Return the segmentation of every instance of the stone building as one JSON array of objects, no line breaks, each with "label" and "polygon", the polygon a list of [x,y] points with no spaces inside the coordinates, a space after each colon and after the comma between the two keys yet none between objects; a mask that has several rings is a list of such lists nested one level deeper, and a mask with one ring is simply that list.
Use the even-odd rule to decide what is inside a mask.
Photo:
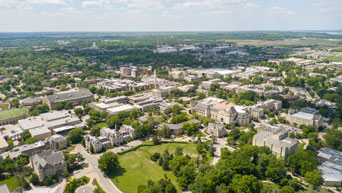
[{"label": "stone building", "polygon": [[284,115],[286,120],[290,122],[292,124],[297,124],[298,126],[302,125],[309,126],[314,126],[316,129],[323,125],[323,119],[322,117],[317,110],[307,107],[305,108],[303,108],[298,112],[295,111],[290,109],[287,114]]},{"label": "stone building", "polygon": [[276,129],[273,128],[269,131],[262,131],[258,133],[253,136],[253,145],[260,146],[260,147],[265,146],[269,147],[271,151],[277,158],[282,157],[284,157],[285,160],[288,156],[294,153],[295,153],[296,149],[297,149],[298,141],[294,139],[288,137],[288,131],[285,130],[280,128]]},{"label": "stone building", "polygon": [[101,152],[104,147],[117,146],[118,146],[125,142],[125,140],[129,139],[133,139],[136,137],[135,130],[132,126],[124,125],[119,129],[117,127],[116,129],[104,128],[103,127],[100,131],[100,136],[98,137],[87,135],[84,136],[86,147],[89,151],[92,145],[93,147],[94,153]]},{"label": "stone building", "polygon": [[258,118],[258,119],[264,116],[265,110],[278,111],[282,110],[282,102],[278,100],[270,99],[265,101],[259,102],[256,104],[250,107],[249,108],[249,112],[250,110],[251,117]]},{"label": "stone building", "polygon": [[246,126],[250,122],[250,118],[249,113],[247,110],[240,106],[235,105],[225,100],[211,97],[210,97],[200,101],[191,101],[191,110],[195,113],[205,117],[209,117],[221,123],[232,124],[238,124],[241,126]]},{"label": "stone building", "polygon": [[51,149],[57,150],[62,147],[66,147],[68,146],[67,142],[67,138],[61,135],[55,134],[57,135],[52,135],[49,139],[48,141]]},{"label": "stone building", "polygon": [[218,138],[225,136],[227,133],[225,126],[226,125],[214,123],[209,123],[206,129],[206,132],[211,135],[216,137],[220,137]]},{"label": "stone building", "polygon": [[43,181],[46,177],[50,176],[54,176],[57,174],[62,174],[62,173],[67,171],[67,165],[64,159],[64,155],[60,152],[56,152],[52,150],[47,150],[41,153],[37,154],[36,154],[30,158],[30,163],[33,170],[38,176],[40,181]]}]

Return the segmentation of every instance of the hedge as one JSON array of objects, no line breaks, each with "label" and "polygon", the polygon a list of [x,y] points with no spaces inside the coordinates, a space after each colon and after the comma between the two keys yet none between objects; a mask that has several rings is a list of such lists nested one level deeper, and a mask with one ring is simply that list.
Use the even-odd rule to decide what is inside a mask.
[{"label": "hedge", "polygon": [[[151,143],[144,143],[146,144],[141,144],[137,146],[127,149],[116,154],[121,155],[122,155],[129,152],[134,151],[140,148],[140,147],[149,146],[156,146],[155,144]],[[173,143],[186,144],[190,142],[176,141],[161,141],[162,144]]]}]

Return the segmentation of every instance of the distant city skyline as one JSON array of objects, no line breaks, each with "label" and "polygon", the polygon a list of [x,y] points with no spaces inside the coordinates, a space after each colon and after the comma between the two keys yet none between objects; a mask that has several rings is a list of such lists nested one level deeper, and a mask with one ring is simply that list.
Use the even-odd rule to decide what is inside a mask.
[{"label": "distant city skyline", "polygon": [[142,32],[147,31],[284,31],[317,30],[342,30],[342,0],[296,0],[0,0],[0,32],[64,32],[75,31],[79,32],[88,31],[109,31],[113,32],[132,31],[138,31]]}]

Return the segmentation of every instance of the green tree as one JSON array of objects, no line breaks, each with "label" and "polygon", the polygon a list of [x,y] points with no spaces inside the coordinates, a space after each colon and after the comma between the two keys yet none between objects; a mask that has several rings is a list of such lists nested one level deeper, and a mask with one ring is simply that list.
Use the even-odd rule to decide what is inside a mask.
[{"label": "green tree", "polygon": [[233,177],[232,182],[228,187],[229,191],[235,193],[260,193],[262,186],[261,182],[254,176],[252,175],[242,175],[238,174]]},{"label": "green tree", "polygon": [[24,130],[22,134],[22,140],[24,141],[30,138],[31,138],[31,132],[30,134],[29,130]]},{"label": "green tree", "polygon": [[284,186],[280,189],[279,193],[295,193],[295,190],[290,186]]},{"label": "green tree", "polygon": [[109,116],[111,117],[107,118],[106,122],[108,126],[108,127],[114,129],[116,125],[119,126],[121,126],[122,123],[118,116]]},{"label": "green tree", "polygon": [[342,151],[342,142],[341,144],[342,138],[342,131],[338,130],[329,129],[325,134],[323,137],[325,139],[325,143],[327,146],[328,147],[337,150]]},{"label": "green tree", "polygon": [[38,185],[40,181],[39,182],[39,178],[37,174],[33,173],[31,176],[30,180],[29,181],[34,185]]},{"label": "green tree", "polygon": [[108,151],[110,152],[105,152],[100,158],[98,161],[98,166],[101,170],[107,174],[109,174],[119,167],[119,164],[118,157],[115,153]]},{"label": "green tree", "polygon": [[171,132],[170,128],[166,125],[162,125],[164,126],[158,131],[158,135],[164,138],[170,138],[171,136]]},{"label": "green tree", "polygon": [[317,169],[316,169],[312,171],[308,171],[305,175],[305,178],[304,179],[306,182],[311,184],[315,186],[319,186],[323,184],[323,179],[321,175],[321,171]]},{"label": "green tree", "polygon": [[76,144],[81,142],[83,138],[83,134],[84,136],[85,134],[84,130],[79,128],[76,128],[72,130],[67,134],[68,138],[68,139],[72,144]]}]

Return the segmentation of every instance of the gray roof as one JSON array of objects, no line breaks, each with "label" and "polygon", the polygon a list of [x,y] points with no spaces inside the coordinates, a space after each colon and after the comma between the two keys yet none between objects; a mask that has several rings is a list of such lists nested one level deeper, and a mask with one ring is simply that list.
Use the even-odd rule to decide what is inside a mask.
[{"label": "gray roof", "polygon": [[318,150],[318,154],[317,156],[330,160],[334,160],[336,162],[340,163],[341,166],[342,164],[342,152],[340,151],[335,150],[327,147],[323,147],[325,148],[322,148]]},{"label": "gray roof", "polygon": [[47,150],[39,154],[35,154],[32,158],[32,161],[35,166],[35,167],[40,168],[46,168],[50,166],[52,166],[65,162],[63,154],[61,152],[57,152],[57,153],[50,149],[51,150]]},{"label": "gray roof", "polygon": [[40,103],[42,101],[41,97],[27,97],[29,98],[21,99],[20,102],[22,105],[23,103],[26,104],[33,104]]},{"label": "gray roof", "polygon": [[64,101],[66,101],[74,99],[83,98],[93,96],[93,94],[87,89],[83,90],[76,90],[61,92],[57,93],[53,95],[49,95],[45,97],[52,103],[56,103]]},{"label": "gray roof", "polygon": [[36,136],[49,133],[51,134],[51,132],[48,128],[44,127],[40,127],[38,128],[30,129],[29,131],[33,137]]},{"label": "gray roof", "polygon": [[49,139],[50,142],[60,142],[68,140],[66,138],[66,137],[61,136],[63,135],[56,134],[54,135],[52,135]]}]

